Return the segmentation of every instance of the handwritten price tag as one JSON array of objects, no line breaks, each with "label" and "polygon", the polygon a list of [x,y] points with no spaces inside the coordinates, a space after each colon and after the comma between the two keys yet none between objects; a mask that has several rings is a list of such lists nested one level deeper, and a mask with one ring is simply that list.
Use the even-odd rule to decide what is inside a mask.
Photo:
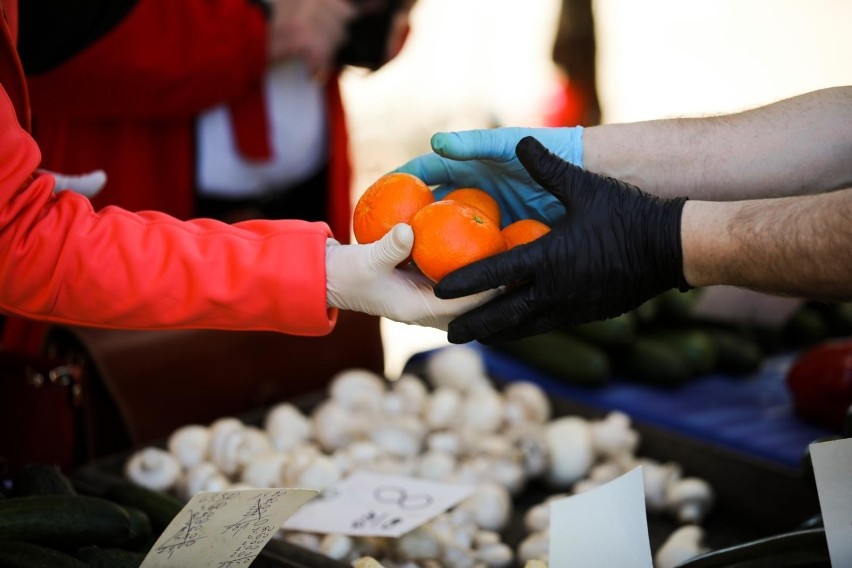
[{"label": "handwritten price tag", "polygon": [[444,512],[472,494],[475,487],[437,482],[403,476],[358,472],[323,492],[321,497],[302,508],[285,522],[284,529],[323,533],[336,533],[354,536],[372,536],[399,537]]},{"label": "handwritten price tag", "polygon": [[317,495],[319,491],[308,489],[254,489],[247,490],[216,492],[205,492],[195,495],[164,531],[142,563],[141,568],[163,568],[191,566],[201,568],[236,568],[250,565],[266,544],[286,520],[306,502]]}]

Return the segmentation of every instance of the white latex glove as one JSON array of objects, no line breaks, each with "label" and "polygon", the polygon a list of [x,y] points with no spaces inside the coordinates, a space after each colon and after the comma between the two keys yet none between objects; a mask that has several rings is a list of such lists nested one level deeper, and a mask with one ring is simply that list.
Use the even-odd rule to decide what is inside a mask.
[{"label": "white latex glove", "polygon": [[491,291],[452,300],[440,300],[434,294],[432,281],[413,268],[396,269],[410,255],[414,240],[412,229],[408,224],[398,224],[379,241],[369,244],[340,245],[335,239],[329,239],[326,251],[327,299],[329,306],[385,317],[395,321],[437,328],[446,331],[450,321],[492,298],[497,292]]},{"label": "white latex glove", "polygon": [[106,173],[102,170],[95,170],[86,174],[74,175],[67,175],[45,170],[38,170],[42,173],[48,174],[53,176],[55,180],[54,192],[69,189],[90,198],[100,192],[107,180]]}]

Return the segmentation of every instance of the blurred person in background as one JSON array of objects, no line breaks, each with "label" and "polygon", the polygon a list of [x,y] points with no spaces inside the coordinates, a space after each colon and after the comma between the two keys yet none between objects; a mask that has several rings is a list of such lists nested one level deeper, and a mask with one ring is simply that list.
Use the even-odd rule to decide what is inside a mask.
[{"label": "blurred person in background", "polygon": [[664,291],[721,284],[745,287],[768,293],[834,301],[852,300],[852,86],[814,91],[743,112],[713,117],[670,119],[589,127],[539,129],[511,128],[435,134],[431,142],[434,153],[418,157],[399,168],[435,186],[438,197],[457,187],[480,187],[497,198],[503,213],[503,225],[528,216],[550,224],[552,231],[533,242],[466,266],[446,276],[434,289],[440,298],[454,298],[507,286],[503,294],[453,321],[448,329],[450,342],[507,340],[547,332],[557,327],[616,317]]},{"label": "blurred person in background", "polygon": [[[182,219],[205,216],[230,222],[254,218],[286,218],[328,222],[336,239],[345,243],[349,238],[351,176],[347,136],[337,77],[343,54],[351,41],[350,32],[374,10],[388,10],[383,2],[368,3],[364,10],[350,0],[189,0],[175,3],[162,0],[90,0],[72,3],[43,0],[21,4],[19,51],[29,83],[34,119],[32,132],[42,152],[44,168],[74,176],[102,169],[108,181],[91,200],[96,210],[112,204],[132,211],[155,210]],[[4,345],[26,351],[38,351],[43,341],[44,327],[11,317],[6,323]],[[405,35],[411,2],[396,2],[394,8],[376,67],[395,56]],[[373,340],[379,341],[377,322]]]}]

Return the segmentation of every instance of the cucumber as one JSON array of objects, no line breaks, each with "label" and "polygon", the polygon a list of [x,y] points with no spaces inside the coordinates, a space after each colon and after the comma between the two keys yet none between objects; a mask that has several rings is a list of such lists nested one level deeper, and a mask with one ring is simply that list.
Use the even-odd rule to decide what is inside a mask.
[{"label": "cucumber", "polygon": [[555,331],[518,340],[495,344],[494,348],[525,362],[556,378],[571,383],[592,386],[603,385],[611,375],[610,362],[605,352],[590,344],[561,331]]},{"label": "cucumber", "polygon": [[674,289],[664,292],[657,297],[657,320],[661,322],[672,322],[679,323],[691,321],[693,307],[700,297],[701,289],[697,288],[684,292]]},{"label": "cucumber", "polygon": [[745,334],[721,329],[706,329],[705,332],[715,345],[717,354],[715,370],[719,372],[740,375],[752,373],[760,367],[763,359],[763,352],[758,343]]},{"label": "cucumber", "polygon": [[104,497],[121,505],[138,509],[145,513],[150,521],[152,530],[157,536],[167,527],[172,520],[182,509],[184,505],[180,500],[173,496],[146,488],[125,480],[117,480],[110,483],[104,494]]},{"label": "cucumber", "polygon": [[630,312],[634,315],[638,324],[641,326],[648,326],[654,324],[656,321],[659,313],[658,296],[648,300]]},{"label": "cucumber", "polygon": [[715,343],[707,334],[697,330],[698,329],[686,329],[658,331],[648,336],[665,343],[675,349],[681,354],[688,364],[691,374],[695,376],[700,376],[708,374],[714,369],[718,357]]},{"label": "cucumber", "polygon": [[79,550],[76,555],[78,559],[85,561],[90,568],[137,568],[141,565],[145,558],[146,554],[139,552],[133,552],[117,548],[102,548],[94,546],[88,546]]},{"label": "cucumber", "polygon": [[130,534],[127,541],[123,545],[124,548],[135,550],[144,547],[150,547],[152,543],[153,532],[150,520],[146,513],[139,509],[129,506],[123,506],[128,514],[130,521]]},{"label": "cucumber", "polygon": [[13,477],[10,497],[16,497],[42,495],[76,495],[76,491],[68,478],[56,466],[37,463],[24,465]]},{"label": "cucumber", "polygon": [[0,540],[0,566],[7,568],[86,568],[87,564],[71,556],[59,551],[27,542],[8,540]]},{"label": "cucumber", "polygon": [[638,338],[627,350],[623,357],[619,357],[619,371],[625,379],[663,386],[673,386],[682,384],[692,376],[690,364],[686,357],[672,345],[658,339],[643,336]]},{"label": "cucumber", "polygon": [[129,515],[123,507],[102,498],[76,495],[44,495],[22,497],[0,501],[0,539],[17,540],[59,548],[73,550],[85,545],[121,546],[131,535]]},{"label": "cucumber", "polygon": [[829,328],[826,319],[818,309],[806,305],[795,312],[784,325],[782,329],[782,339],[785,346],[794,349],[812,346],[828,338],[829,334]]},{"label": "cucumber", "polygon": [[588,323],[572,327],[565,331],[581,340],[603,348],[605,350],[621,348],[632,342],[635,337],[636,322],[634,314],[629,312],[617,317],[606,320]]}]

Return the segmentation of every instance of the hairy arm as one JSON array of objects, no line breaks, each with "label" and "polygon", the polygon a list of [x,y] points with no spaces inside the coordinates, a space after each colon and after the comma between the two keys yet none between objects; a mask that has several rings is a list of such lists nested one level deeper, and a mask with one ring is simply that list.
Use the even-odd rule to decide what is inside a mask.
[{"label": "hairy arm", "polygon": [[725,284],[749,288],[770,293],[844,302],[852,299],[852,188],[822,194],[736,202],[688,201],[684,208],[682,222],[683,271],[687,282],[694,286]]},{"label": "hairy arm", "polygon": [[584,162],[587,169],[630,182],[653,194],[668,197],[686,195],[693,199],[724,201],[807,194],[852,187],[852,86],[819,90],[740,113],[714,117],[671,119],[599,126],[584,129]]}]

